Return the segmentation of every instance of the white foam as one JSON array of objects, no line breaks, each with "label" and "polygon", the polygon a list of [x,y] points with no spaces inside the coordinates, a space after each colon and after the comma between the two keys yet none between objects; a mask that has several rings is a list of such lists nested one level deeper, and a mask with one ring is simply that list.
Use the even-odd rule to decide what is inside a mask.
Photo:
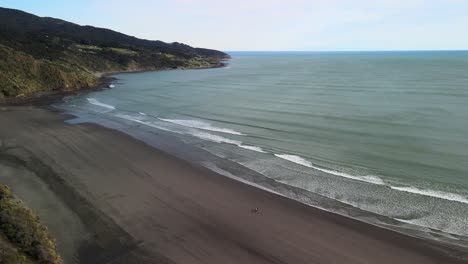
[{"label": "white foam", "polygon": [[244,145],[243,143],[239,141],[226,138],[221,136],[208,133],[204,132],[200,132],[196,131],[198,132],[189,133],[189,134],[204,140],[206,140],[218,143],[225,143],[235,145],[242,148],[262,153],[267,153],[260,148],[260,147],[248,145]]},{"label": "white foam", "polygon": [[468,204],[468,197],[463,195],[446,192],[427,189],[422,189],[414,187],[402,187],[390,186],[392,189],[405,192],[417,194],[427,196],[434,197],[446,200],[454,201],[462,203]]},{"label": "white foam", "polygon": [[385,183],[380,177],[373,175],[360,175],[358,176],[332,170],[323,169],[319,168],[316,167],[315,169],[319,170],[335,175],[343,177],[352,179],[366,182],[379,185],[385,185]]},{"label": "white foam", "polygon": [[157,125],[152,122],[146,122],[136,117],[128,115],[122,114],[117,114],[114,116],[118,117],[132,121],[138,123],[148,126],[156,128],[162,130],[170,132],[179,133],[179,132]]},{"label": "white foam", "polygon": [[331,170],[318,167],[314,166],[311,162],[299,156],[286,154],[274,154],[275,156],[292,162],[298,164],[311,168],[328,173],[334,175],[351,179],[380,185],[385,185],[385,183],[382,179],[377,176],[371,175],[352,175],[347,173]]},{"label": "white foam", "polygon": [[421,226],[428,227],[426,226],[425,226],[420,223],[415,219],[405,220],[407,219],[393,218],[396,220],[404,223],[416,225]]},{"label": "white foam", "polygon": [[124,114],[115,114],[114,116],[129,120],[140,123],[145,123],[143,122],[142,121],[142,117],[135,116]]},{"label": "white foam", "polygon": [[148,115],[142,112],[139,112],[140,116],[141,115],[145,116]]},{"label": "white foam", "polygon": [[[217,135],[204,132],[196,130],[185,131],[181,131],[167,128],[163,126],[156,124],[153,122],[143,121],[144,117],[127,115],[128,114],[115,114],[115,116],[139,123],[145,125],[149,126],[163,130],[180,134],[186,134],[194,136],[201,139],[217,143],[223,143],[235,145],[242,148],[262,153],[267,153],[259,147],[250,145],[245,145],[240,141],[234,140]],[[147,115],[143,113],[138,114],[145,116]]]},{"label": "white foam", "polygon": [[243,183],[272,193],[282,196],[286,196],[282,194],[278,192],[277,192],[258,184],[249,181],[234,175],[227,171],[217,167],[216,165],[209,163],[206,162],[202,164],[207,168],[217,173],[232,179]]},{"label": "white foam", "polygon": [[115,110],[115,106],[114,106],[107,104],[101,102],[94,98],[87,98],[88,102],[91,104],[99,106],[113,110]]},{"label": "white foam", "polygon": [[443,232],[443,234],[439,233],[439,235],[442,235],[449,239],[460,240],[460,239],[457,235],[467,236],[465,231],[465,225],[459,226],[454,222],[451,222],[447,225],[443,219],[441,219],[434,215],[429,215],[421,218],[413,219],[409,219],[393,218],[396,220],[407,224],[414,225],[425,228],[429,228],[432,230],[437,230]]},{"label": "white foam", "polygon": [[239,147],[250,150],[262,153],[268,153],[266,152],[262,149],[260,147],[248,145],[241,145],[243,144],[239,145]]},{"label": "white foam", "polygon": [[192,135],[201,139],[202,139],[218,143],[224,143],[233,144],[239,146],[243,143],[242,142],[235,140],[229,139],[218,135],[210,134],[210,133],[195,131],[197,132],[189,133]]},{"label": "white foam", "polygon": [[171,119],[164,119],[160,118],[160,120],[173,123],[184,126],[194,128],[205,130],[230,134],[237,135],[243,135],[242,133],[231,129],[225,128],[221,128],[213,126],[209,123],[197,120],[191,120]]},{"label": "white foam", "polygon": [[313,167],[312,163],[299,156],[286,154],[273,154],[278,157],[292,162],[298,164],[308,167],[313,168]]}]

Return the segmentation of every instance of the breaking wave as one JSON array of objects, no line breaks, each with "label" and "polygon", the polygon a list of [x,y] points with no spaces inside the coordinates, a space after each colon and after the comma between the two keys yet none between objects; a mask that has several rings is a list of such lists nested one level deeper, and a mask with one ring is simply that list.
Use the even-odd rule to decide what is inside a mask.
[{"label": "breaking wave", "polygon": [[259,147],[255,146],[247,145],[245,145],[240,141],[229,139],[221,136],[208,133],[204,132],[197,132],[188,133],[191,135],[201,139],[210,141],[218,143],[225,143],[235,145],[242,148],[262,153],[267,153]]},{"label": "breaking wave", "polygon": [[231,129],[223,128],[216,127],[206,122],[201,121],[197,120],[191,120],[171,119],[166,119],[160,118],[160,120],[188,127],[194,128],[211,131],[224,133],[236,135],[245,135],[240,132]]},{"label": "breaking wave", "polygon": [[107,104],[101,102],[94,98],[87,98],[88,102],[91,104],[99,106],[113,110],[115,110],[115,106],[114,106]]},{"label": "breaking wave", "polygon": [[421,195],[434,197],[447,200],[468,204],[468,197],[463,195],[446,192],[427,189],[422,189],[414,187],[402,187],[390,186],[392,189],[405,192]]},{"label": "breaking wave", "polygon": [[361,176],[353,175],[346,173],[328,169],[326,169],[314,166],[311,162],[299,156],[286,154],[274,154],[276,157],[301,165],[311,168],[334,175],[351,179],[380,185],[385,185],[385,182],[380,178],[376,176],[372,175],[365,175]]}]

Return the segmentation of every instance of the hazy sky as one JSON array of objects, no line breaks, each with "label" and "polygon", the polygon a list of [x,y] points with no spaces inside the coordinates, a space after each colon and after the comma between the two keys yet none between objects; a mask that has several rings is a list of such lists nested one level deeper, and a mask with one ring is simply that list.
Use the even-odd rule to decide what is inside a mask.
[{"label": "hazy sky", "polygon": [[195,46],[231,51],[236,50],[402,50],[425,49],[468,49],[468,0],[372,0],[197,0],[130,0],[0,0],[0,6],[19,9],[42,16],[52,16],[80,24],[86,24],[108,28],[141,38],[162,40],[168,42],[178,41]]}]

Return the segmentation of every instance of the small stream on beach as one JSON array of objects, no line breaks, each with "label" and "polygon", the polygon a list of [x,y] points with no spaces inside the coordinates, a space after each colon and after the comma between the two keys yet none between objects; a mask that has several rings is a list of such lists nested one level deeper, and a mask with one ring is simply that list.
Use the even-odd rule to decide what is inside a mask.
[{"label": "small stream on beach", "polygon": [[[180,153],[219,173],[312,205],[376,223],[385,218],[384,225],[419,230],[450,241],[464,241],[468,233],[468,125],[465,117],[468,112],[468,52],[423,52],[259,53],[231,53],[233,57],[227,68],[199,70],[181,70],[123,74],[119,74],[114,88],[68,98],[56,106],[79,116],[71,122],[92,122],[118,129],[172,152],[180,152],[182,148],[171,144],[171,140],[203,151],[196,154]],[[322,197],[348,208],[344,210],[319,201],[312,197]],[[248,175],[233,166],[239,166],[255,173]],[[215,158],[196,157],[205,153]],[[349,208],[355,208],[360,214],[352,213]],[[369,212],[368,218],[361,212]]]}]

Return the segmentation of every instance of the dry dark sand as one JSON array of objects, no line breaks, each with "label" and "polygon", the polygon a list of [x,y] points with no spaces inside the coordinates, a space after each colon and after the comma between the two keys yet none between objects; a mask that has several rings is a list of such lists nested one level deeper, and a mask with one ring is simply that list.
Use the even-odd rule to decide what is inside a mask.
[{"label": "dry dark sand", "polygon": [[[90,124],[70,125],[63,122],[67,115],[31,107],[0,107],[0,181],[5,182],[29,205],[36,209],[57,239],[62,253],[69,263],[304,263],[462,263],[467,254],[462,250],[414,238],[310,207],[193,166],[119,132]],[[261,208],[257,214],[250,211],[255,207]]]}]

